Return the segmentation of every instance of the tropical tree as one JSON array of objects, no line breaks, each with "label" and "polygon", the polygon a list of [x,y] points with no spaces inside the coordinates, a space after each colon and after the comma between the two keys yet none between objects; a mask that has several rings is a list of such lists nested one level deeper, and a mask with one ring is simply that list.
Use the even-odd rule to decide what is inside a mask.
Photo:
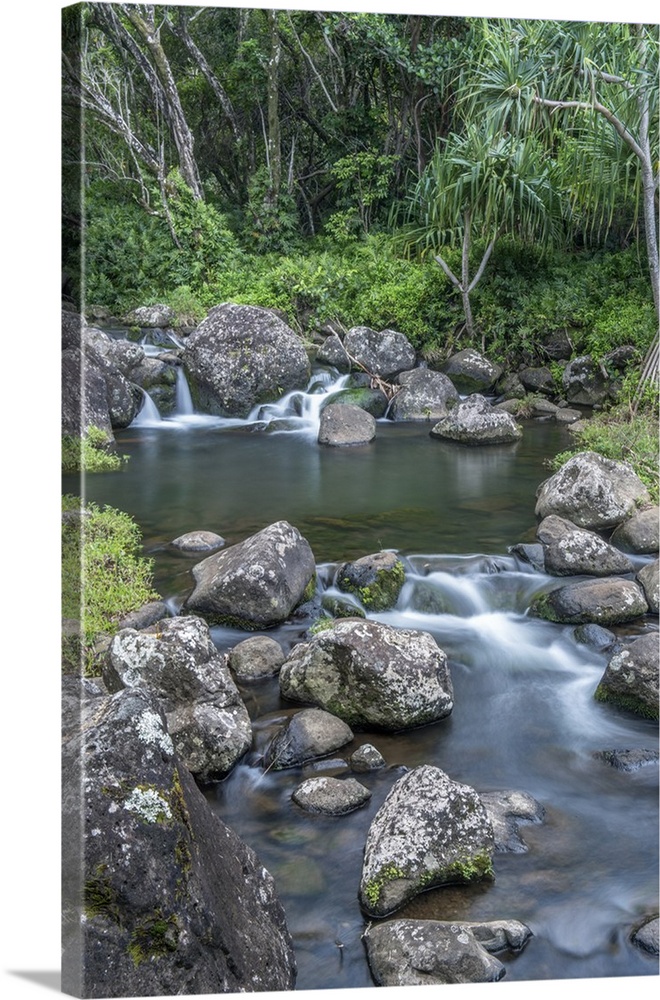
[{"label": "tropical tree", "polygon": [[[439,142],[434,155],[415,189],[411,202],[411,211],[418,216],[419,223],[407,236],[408,245],[422,254],[433,252],[437,262],[461,295],[467,332],[472,340],[475,334],[470,295],[481,278],[498,239],[505,232],[514,233],[524,240],[548,242],[557,237],[561,220],[561,206],[553,181],[553,166],[540,142],[534,136],[520,137],[494,132],[487,124],[469,124],[462,134],[453,133]],[[461,245],[461,266],[460,277],[451,269],[444,247]],[[475,269],[471,252],[477,237],[487,244]],[[485,349],[485,332],[482,332],[482,349]]]}]

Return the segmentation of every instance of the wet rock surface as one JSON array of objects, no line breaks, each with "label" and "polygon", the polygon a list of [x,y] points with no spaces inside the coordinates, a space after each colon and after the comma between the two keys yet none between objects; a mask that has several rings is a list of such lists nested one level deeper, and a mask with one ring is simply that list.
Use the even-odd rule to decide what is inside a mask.
[{"label": "wet rock surface", "polygon": [[263,764],[265,768],[277,770],[298,766],[316,758],[332,753],[352,740],[353,733],[349,726],[340,719],[326,711],[312,708],[295,713],[281,730],[271,740],[264,753]]},{"label": "wet rock surface", "polygon": [[639,637],[624,647],[616,650],[610,658],[606,669],[595,693],[597,700],[609,702],[648,718],[658,720],[659,672],[660,650],[658,633],[652,632]]},{"label": "wet rock surface", "polygon": [[293,801],[301,808],[307,812],[338,816],[351,812],[363,805],[371,798],[372,792],[354,778],[340,778],[324,776],[309,778],[296,788],[292,795]]},{"label": "wet rock surface", "polygon": [[531,604],[529,613],[550,621],[568,624],[581,624],[592,623],[606,626],[634,621],[648,613],[648,605],[642,589],[636,582],[619,577],[607,577],[603,579],[581,581],[567,584],[537,598]]}]

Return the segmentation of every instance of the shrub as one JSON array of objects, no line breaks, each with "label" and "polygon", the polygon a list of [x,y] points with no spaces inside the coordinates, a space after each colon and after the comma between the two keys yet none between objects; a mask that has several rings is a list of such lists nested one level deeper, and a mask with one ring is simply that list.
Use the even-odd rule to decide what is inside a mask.
[{"label": "shrub", "polygon": [[128,457],[119,455],[108,450],[110,440],[107,434],[100,428],[91,425],[82,437],[67,435],[62,436],[61,464],[63,473],[93,473],[119,470]]}]

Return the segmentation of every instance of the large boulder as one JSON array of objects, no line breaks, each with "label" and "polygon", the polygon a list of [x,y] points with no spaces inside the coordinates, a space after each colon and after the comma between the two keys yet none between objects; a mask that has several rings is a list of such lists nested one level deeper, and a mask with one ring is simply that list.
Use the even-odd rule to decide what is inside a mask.
[{"label": "large boulder", "polygon": [[339,589],[357,596],[367,610],[378,611],[386,610],[395,606],[400,592],[405,581],[405,570],[402,562],[394,552],[382,551],[340,565],[336,574],[336,584]]},{"label": "large boulder", "polygon": [[127,314],[124,318],[125,323],[130,326],[137,326],[143,328],[159,328],[173,326],[176,320],[176,313],[170,306],[160,303],[147,306],[139,306]]},{"label": "large boulder", "polygon": [[442,373],[420,368],[401,373],[396,380],[400,387],[393,398],[388,415],[394,421],[438,420],[447,415],[449,409],[458,399],[458,394],[451,380]]},{"label": "large boulder", "polygon": [[302,343],[293,330],[270,310],[254,306],[226,303],[213,308],[187,340],[182,359],[191,383],[191,391],[196,403],[201,409],[226,417],[247,417],[255,405],[276,400],[291,390],[305,387],[310,377],[310,364]]},{"label": "large boulder", "polygon": [[341,339],[338,334],[333,332],[325,339],[319,348],[316,355],[316,360],[323,364],[331,365],[341,372],[349,372],[351,364]]},{"label": "large boulder", "polygon": [[387,328],[379,332],[364,326],[350,328],[344,339],[344,348],[354,361],[373,375],[386,379],[392,378],[400,372],[414,367],[416,360],[416,352],[404,334]]},{"label": "large boulder", "polygon": [[562,386],[565,396],[569,403],[586,406],[594,406],[603,402],[609,394],[610,388],[610,381],[606,371],[602,364],[597,363],[589,354],[572,360],[565,368],[562,377]]},{"label": "large boulder", "polygon": [[546,572],[558,576],[577,575],[608,576],[633,572],[633,565],[626,555],[593,532],[578,528],[571,522],[555,515],[550,515],[541,522],[537,529],[537,536],[544,547],[544,564]]},{"label": "large boulder", "polygon": [[248,713],[226,665],[212,641],[208,627],[201,619],[189,616],[166,619],[141,630],[123,629],[112,639],[103,669],[103,677],[109,691],[115,692],[125,688],[145,687],[157,696],[166,714],[169,733],[177,754],[186,767],[202,781],[214,780],[225,776],[249,748],[252,740],[251,724]]},{"label": "large boulder", "polygon": [[593,623],[605,626],[630,622],[648,613],[648,605],[642,588],[635,582],[618,577],[608,577],[597,580],[588,580],[571,583],[535,598],[530,607],[530,614],[550,621],[568,624],[580,624]]},{"label": "large boulder", "polygon": [[640,554],[653,554],[658,552],[659,548],[660,522],[660,509],[657,505],[635,513],[628,519],[619,525],[612,534],[610,540],[613,544],[625,551]]},{"label": "large boulder", "polygon": [[362,408],[349,403],[331,403],[326,405],[321,414],[318,436],[318,443],[323,445],[339,447],[360,445],[369,443],[376,435],[376,422],[373,416]]},{"label": "large boulder", "polygon": [[184,604],[184,611],[199,614],[208,621],[253,630],[266,628],[283,622],[303,599],[315,579],[315,562],[310,546],[297,529],[285,521],[278,521],[243,541],[211,555],[193,567],[195,588]]},{"label": "large boulder", "polygon": [[579,527],[597,530],[614,527],[634,514],[640,505],[649,502],[649,496],[645,486],[628,463],[610,460],[595,452],[586,451],[574,455],[552,476],[541,484],[538,491],[535,512],[538,518],[544,518],[552,514],[565,518]]},{"label": "large boulder", "polygon": [[463,394],[488,392],[492,390],[496,383],[503,373],[502,368],[498,365],[494,364],[473,348],[468,348],[453,355],[443,364],[442,370],[450,379],[459,393]]},{"label": "large boulder", "polygon": [[62,763],[63,877],[63,991],[77,996],[102,997],[228,993],[292,989],[295,982],[295,961],[292,943],[272,878],[252,851],[212,811],[187,770],[178,763],[159,701],[144,688],[129,688],[111,696],[91,695],[77,677],[65,678]]},{"label": "large boulder", "polygon": [[492,445],[516,442],[522,437],[522,430],[511,415],[505,411],[496,409],[482,396],[476,393],[453,407],[449,414],[434,425],[430,432],[431,437],[450,440],[469,445]]},{"label": "large boulder", "polygon": [[610,658],[607,667],[595,692],[596,700],[609,702],[648,718],[658,719],[659,674],[659,656],[658,633],[646,633],[624,647],[616,649]]},{"label": "large boulder", "polygon": [[100,329],[93,327],[87,327],[84,331],[84,341],[85,345],[116,368],[126,377],[134,381],[133,373],[136,368],[146,361],[144,349],[139,345],[126,339],[120,339],[114,338]]},{"label": "large boulder", "polygon": [[660,585],[659,560],[657,559],[642,568],[638,573],[636,578],[643,590],[648,604],[650,612],[657,615],[659,613],[660,597]]},{"label": "large boulder", "polygon": [[[70,347],[63,351],[61,361],[61,412],[62,434],[80,436],[91,427],[96,427],[105,432],[109,439],[114,439],[108,403],[106,382],[102,372],[92,365],[85,365],[82,352],[79,348]],[[84,382],[82,375],[85,370]]]},{"label": "large boulder", "polygon": [[363,936],[372,975],[377,986],[405,986],[492,982],[500,980],[505,974],[507,968],[491,953],[503,951],[520,951],[532,935],[531,929],[517,921],[489,921],[484,923],[428,920],[392,920],[382,923],[370,924]]},{"label": "large boulder", "polygon": [[358,899],[365,912],[374,917],[387,915],[421,892],[433,887],[455,883],[468,883],[492,876],[493,830],[481,800],[472,787],[453,781],[442,769],[429,765],[422,765],[408,772],[395,783],[374,818],[367,834]]},{"label": "large boulder", "polygon": [[330,628],[317,633],[309,642],[295,645],[280,671],[280,688],[283,698],[317,705],[336,715],[352,726],[371,726],[394,731],[419,726],[446,717],[453,709],[453,690],[446,655],[428,632],[396,628],[366,619],[338,619]]},{"label": "large boulder", "polygon": [[353,738],[352,730],[345,722],[328,712],[315,708],[309,708],[296,713],[290,718],[285,726],[278,731],[266,748],[263,759],[264,767],[274,770],[296,767],[316,758],[325,756],[350,742]]}]

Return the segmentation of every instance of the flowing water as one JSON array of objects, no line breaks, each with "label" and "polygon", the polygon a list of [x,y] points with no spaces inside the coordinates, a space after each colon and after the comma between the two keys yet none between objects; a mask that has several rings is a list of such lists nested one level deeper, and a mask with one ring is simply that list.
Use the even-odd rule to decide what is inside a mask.
[{"label": "flowing water", "polygon": [[[546,809],[545,823],[520,826],[527,853],[494,855],[495,882],[431,890],[407,905],[397,916],[468,920],[514,918],[527,923],[535,934],[521,955],[505,957],[509,981],[657,974],[657,960],[629,944],[630,927],[658,907],[658,806],[656,765],[626,774],[592,757],[599,749],[657,748],[657,725],[594,701],[593,693],[606,665],[606,657],[576,642],[573,629],[530,618],[525,614],[534,595],[556,583],[508,553],[509,545],[534,538],[534,491],[548,473],[543,460],[568,446],[568,434],[552,423],[529,422],[517,445],[470,449],[430,439],[427,425],[379,422],[376,440],[367,446],[344,449],[320,448],[315,441],[322,396],[340,386],[328,372],[316,376],[308,393],[293,393],[274,406],[257,408],[245,422],[196,415],[182,385],[172,418],[141,417],[117,437],[120,452],[131,457],[122,472],[87,477],[86,498],[128,511],[142,527],[146,551],[154,558],[156,585],[175,613],[192,586],[190,568],[200,557],[180,554],[168,542],[193,528],[217,531],[231,544],[281,518],[299,527],[315,552],[320,589],[332,591],[338,563],[385,548],[396,550],[405,561],[406,581],[396,609],[369,617],[398,626],[429,630],[449,656],[456,704],[449,719],[403,734],[356,732],[354,742],[317,767],[327,774],[348,774],[344,761],[362,742],[376,745],[388,768],[357,777],[373,791],[369,804],[348,816],[334,818],[305,814],[290,801],[291,792],[314,768],[263,773],[260,754],[282,720],[301,707],[281,701],[276,679],[241,686],[254,725],[253,749],[225,781],[204,789],[212,808],[253,847],[275,878],[296,948],[299,989],[372,986],[361,937],[366,923],[357,903],[363,845],[370,821],[402,769],[430,762],[480,792],[512,788],[532,794]],[[269,633],[288,649],[302,637],[310,621],[296,618]],[[213,628],[214,640],[222,651],[246,637],[236,630]],[[658,627],[655,619],[626,630],[632,632]]]}]

